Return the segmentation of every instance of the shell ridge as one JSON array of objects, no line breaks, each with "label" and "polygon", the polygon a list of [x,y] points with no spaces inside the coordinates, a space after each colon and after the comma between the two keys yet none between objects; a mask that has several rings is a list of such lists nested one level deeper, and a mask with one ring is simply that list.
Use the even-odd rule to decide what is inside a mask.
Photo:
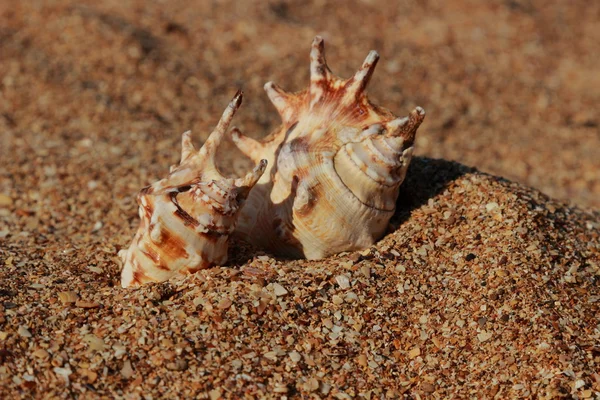
[{"label": "shell ridge", "polygon": [[[393,209],[389,209],[374,207],[366,203],[356,196],[353,191],[349,188],[343,180],[339,178],[338,172],[336,169],[335,164],[334,162],[333,168],[339,180],[339,183],[344,186],[344,187],[348,192],[348,193],[352,194],[352,197],[361,204],[365,206],[374,210],[385,212],[395,211],[395,206]],[[378,182],[373,179],[369,176],[365,174],[365,176],[366,176],[374,182],[378,184],[380,184]],[[390,187],[394,187],[396,185],[390,185]]]}]

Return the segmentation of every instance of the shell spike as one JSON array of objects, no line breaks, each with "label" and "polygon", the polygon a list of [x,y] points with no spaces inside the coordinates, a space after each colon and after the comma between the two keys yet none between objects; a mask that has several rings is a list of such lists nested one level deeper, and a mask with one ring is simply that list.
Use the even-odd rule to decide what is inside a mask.
[{"label": "shell spike", "polygon": [[399,136],[403,130],[404,126],[409,122],[409,118],[407,117],[403,117],[401,118],[397,118],[386,123],[385,124],[387,128],[387,135],[390,136]]},{"label": "shell spike", "polygon": [[379,54],[374,50],[369,52],[361,67],[355,74],[348,82],[347,87],[348,92],[356,96],[361,95],[365,90],[370,80],[379,59]]},{"label": "shell spike", "polygon": [[240,106],[242,102],[243,92],[239,89],[225,110],[222,116],[214,130],[210,135],[202,147],[199,152],[202,156],[206,156],[208,154],[213,154],[217,147],[222,141],[233,118],[233,117]]},{"label": "shell spike", "polygon": [[236,197],[241,206],[243,204],[253,188],[262,176],[267,166],[267,160],[262,158],[259,162],[252,171],[251,171],[244,177],[236,179],[234,183],[237,188],[237,195]]},{"label": "shell spike", "polygon": [[263,145],[258,141],[242,134],[239,129],[233,128],[231,132],[231,138],[236,147],[246,156],[255,162],[259,161],[263,152]]},{"label": "shell spike", "polygon": [[265,90],[270,100],[276,108],[282,119],[285,122],[290,118],[293,112],[293,100],[291,95],[287,93],[277,85],[272,82],[267,82],[264,86],[264,90]]},{"label": "shell spike", "polygon": [[313,41],[311,50],[310,55],[310,76],[312,82],[318,82],[324,80],[328,80],[330,73],[330,71],[326,61],[324,47],[324,40],[320,36],[316,36]]},{"label": "shell spike", "polygon": [[253,170],[248,173],[245,177],[236,179],[235,185],[239,187],[243,187],[252,188],[256,184],[263,174],[266,168],[268,163],[266,159],[261,159],[257,165],[255,166]]},{"label": "shell spike", "polygon": [[402,136],[408,139],[414,139],[417,130],[423,121],[425,117],[425,113],[424,109],[420,107],[416,107],[409,115],[408,117],[398,118],[393,120],[386,123],[387,131],[387,136]]},{"label": "shell spike", "polygon": [[180,164],[185,162],[188,158],[197,152],[196,148],[195,147],[192,142],[191,135],[191,131],[187,131],[183,133],[182,138],[182,149],[181,160]]}]

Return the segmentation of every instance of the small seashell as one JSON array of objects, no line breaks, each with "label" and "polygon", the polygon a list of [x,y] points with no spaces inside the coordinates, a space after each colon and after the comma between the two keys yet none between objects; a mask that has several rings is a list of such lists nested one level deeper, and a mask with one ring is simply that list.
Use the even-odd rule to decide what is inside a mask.
[{"label": "small seashell", "polygon": [[112,348],[114,351],[114,355],[116,358],[120,358],[123,355],[127,353],[127,350],[125,346],[120,344],[116,344],[112,346]]},{"label": "small seashell", "polygon": [[79,298],[78,294],[76,292],[72,291],[63,291],[65,292],[60,292],[58,293],[58,297],[61,302],[63,305],[75,303]]},{"label": "small seashell", "polygon": [[70,383],[69,378],[69,376],[73,373],[69,366],[65,368],[57,367],[53,368],[53,372],[54,371],[56,375],[61,377],[65,380],[67,385]]},{"label": "small seashell", "polygon": [[219,303],[217,306],[217,308],[222,309],[228,309],[233,303],[231,299],[227,298],[223,298]]},{"label": "small seashell", "polygon": [[262,315],[266,308],[267,308],[268,304],[266,301],[262,300],[260,300],[258,305],[256,308],[256,310],[257,314]]},{"label": "small seashell", "polygon": [[290,358],[294,363],[298,363],[301,359],[301,357],[300,353],[296,352],[297,351],[293,351],[288,354]]},{"label": "small seashell", "polygon": [[421,355],[421,351],[419,347],[415,347],[411,349],[408,354],[409,359],[411,359],[411,360]]},{"label": "small seashell", "polygon": [[283,296],[289,293],[288,292],[282,285],[281,285],[277,283],[273,283],[273,291],[276,296]]},{"label": "small seashell", "polygon": [[100,307],[100,305],[99,303],[87,301],[78,300],[74,303],[76,307],[88,309]]},{"label": "small seashell", "polygon": [[99,267],[91,266],[86,267],[91,271],[97,273],[103,273],[103,269]]},{"label": "small seashell", "polygon": [[46,287],[44,284],[43,284],[33,283],[35,284],[31,284],[30,287],[34,289],[42,289]]},{"label": "small seashell", "polygon": [[167,369],[177,371],[183,371],[187,369],[188,368],[188,364],[186,360],[182,359],[178,359],[173,362],[169,363],[166,365]]},{"label": "small seashell", "polygon": [[342,297],[338,295],[333,295],[332,297],[332,301],[335,305],[339,305],[343,303],[344,301]]},{"label": "small seashell", "polygon": [[32,336],[32,335],[29,330],[26,326],[20,325],[18,328],[17,332],[19,336],[26,338],[31,338]]},{"label": "small seashell", "polygon": [[49,358],[50,356],[48,352],[45,349],[39,348],[32,353],[36,358],[45,359]]},{"label": "small seashell", "polygon": [[98,378],[98,374],[94,371],[90,370],[90,369],[81,368],[77,370],[80,375],[86,377],[88,381],[88,383],[94,383],[97,379]]},{"label": "small seashell", "polygon": [[210,400],[216,400],[221,399],[222,392],[221,389],[217,388],[210,391],[209,392],[209,396]]},{"label": "small seashell", "polygon": [[11,197],[5,194],[1,194],[0,192],[0,208],[3,207],[7,207],[12,205],[13,203],[13,201]]},{"label": "small seashell", "polygon": [[127,379],[131,378],[134,374],[134,372],[130,360],[126,360],[125,362],[124,360],[123,366],[120,372],[123,377]]},{"label": "small seashell", "polygon": [[304,386],[307,391],[312,392],[316,391],[319,387],[319,382],[316,378],[312,377],[306,381],[306,382]]},{"label": "small seashell", "polygon": [[360,354],[357,358],[357,362],[360,366],[365,367],[367,367],[368,363],[368,359],[366,355],[364,354]]},{"label": "small seashell", "polygon": [[335,277],[336,281],[340,287],[342,289],[346,289],[350,287],[350,281],[348,277],[348,276],[342,274]]},{"label": "small seashell", "polygon": [[87,334],[83,337],[83,341],[89,345],[89,350],[96,351],[101,351],[105,349],[106,347],[104,340],[92,334]]},{"label": "small seashell", "polygon": [[96,221],[92,229],[92,232],[96,232],[100,230],[103,226],[103,225],[102,221]]},{"label": "small seashell", "polygon": [[487,341],[493,337],[493,332],[489,332],[483,331],[477,334],[478,341],[483,342]]},{"label": "small seashell", "polygon": [[388,110],[369,103],[365,90],[379,58],[377,52],[371,51],[358,71],[350,79],[344,80],[333,75],[325,61],[324,42],[319,36],[313,42],[310,57],[310,88],[298,93],[287,93],[270,81],[265,86],[266,92],[282,119],[282,125],[261,142],[234,131],[232,137],[238,148],[254,162],[264,158],[269,162],[268,169],[250,195],[239,219],[236,233],[256,246],[284,256],[317,259],[341,252],[367,248],[382,237],[394,212],[400,185],[403,181],[413,153],[413,145],[417,129],[423,121],[426,112],[420,107],[415,108],[408,117],[398,118]]},{"label": "small seashell", "polygon": [[119,252],[124,264],[120,281],[123,287],[134,286],[149,282],[162,282],[177,274],[188,274],[215,265],[221,265],[226,262],[229,235],[233,232],[239,212],[248,194],[265,170],[267,161],[259,160],[256,167],[244,177],[236,179],[223,177],[215,166],[215,152],[220,143],[225,139],[229,125],[242,100],[242,93],[238,92],[228,106],[215,129],[198,152],[192,143],[190,132],[184,133],[182,139],[182,152],[180,164],[171,168],[170,174],[165,178],[141,190],[138,196],[139,211],[141,223],[129,249]]},{"label": "small seashell", "polygon": [[276,383],[273,389],[273,392],[276,393],[288,393],[289,389],[287,385],[283,383]]}]

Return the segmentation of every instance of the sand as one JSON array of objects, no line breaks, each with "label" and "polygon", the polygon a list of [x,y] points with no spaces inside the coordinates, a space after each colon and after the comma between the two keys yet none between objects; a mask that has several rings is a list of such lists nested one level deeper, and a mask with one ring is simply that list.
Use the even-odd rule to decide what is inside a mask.
[{"label": "sand", "polygon": [[[0,3],[0,398],[262,398],[483,398],[592,398],[600,396],[600,212],[599,75],[600,5],[587,2],[410,2],[394,5],[368,1],[340,4],[323,2],[215,3],[118,1],[74,2],[69,1]],[[371,248],[318,261],[283,260],[234,241],[229,263],[183,279],[133,290],[120,289],[117,251],[128,245],[137,226],[136,191],[163,176],[179,156],[180,134],[191,128],[198,144],[207,136],[238,87],[245,91],[245,101],[233,122],[248,135],[261,138],[277,125],[278,117],[261,88],[270,79],[290,91],[301,90],[308,83],[308,50],[314,34],[325,37],[329,64],[336,74],[349,77],[372,48],[382,57],[369,88],[371,100],[401,115],[420,104],[428,112],[417,138],[418,150],[403,187],[389,233]],[[226,148],[220,161],[225,169],[238,170],[244,162]]]}]

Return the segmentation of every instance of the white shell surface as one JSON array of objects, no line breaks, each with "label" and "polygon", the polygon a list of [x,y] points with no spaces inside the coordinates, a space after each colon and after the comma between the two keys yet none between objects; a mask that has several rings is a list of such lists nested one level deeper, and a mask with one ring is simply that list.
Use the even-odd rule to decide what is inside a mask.
[{"label": "white shell surface", "polygon": [[333,75],[326,64],[323,40],[318,36],[313,42],[310,57],[311,82],[308,89],[295,94],[287,93],[273,83],[267,83],[264,88],[282,118],[282,125],[263,141],[256,141],[237,133],[232,137],[239,149],[254,161],[265,157],[269,162],[269,167],[249,197],[240,217],[236,233],[256,246],[284,256],[317,259],[339,252],[366,248],[382,236],[394,211],[399,188],[411,159],[415,134],[426,113],[419,106],[406,117],[397,119],[389,110],[372,105],[367,98],[365,91],[379,57],[375,51],[370,52],[362,66],[352,78],[344,80]]}]

